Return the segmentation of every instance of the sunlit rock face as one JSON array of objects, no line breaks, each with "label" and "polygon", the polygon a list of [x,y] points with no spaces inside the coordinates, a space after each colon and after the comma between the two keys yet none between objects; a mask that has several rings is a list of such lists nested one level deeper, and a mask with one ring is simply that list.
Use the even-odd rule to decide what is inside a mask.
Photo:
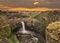
[{"label": "sunlit rock face", "polygon": [[60,43],[60,21],[58,22],[53,22],[47,26],[46,33],[46,37],[47,43]]}]

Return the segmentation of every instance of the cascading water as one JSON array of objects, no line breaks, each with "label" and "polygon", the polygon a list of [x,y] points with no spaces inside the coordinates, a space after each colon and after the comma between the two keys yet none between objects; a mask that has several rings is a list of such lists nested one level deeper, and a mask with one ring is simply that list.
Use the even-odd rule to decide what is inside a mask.
[{"label": "cascading water", "polygon": [[26,34],[33,34],[31,32],[26,30],[25,28],[25,24],[22,20],[21,24],[22,22],[22,27],[19,32],[19,33]]},{"label": "cascading water", "polygon": [[25,25],[23,21],[21,22],[22,24],[22,32],[25,33],[26,32],[25,27]]},{"label": "cascading water", "polygon": [[21,24],[22,22],[22,28],[19,30],[18,35],[20,42],[21,43],[38,43],[38,39],[39,38],[35,37],[34,36],[35,33],[31,31],[25,29],[25,24],[22,20]]}]

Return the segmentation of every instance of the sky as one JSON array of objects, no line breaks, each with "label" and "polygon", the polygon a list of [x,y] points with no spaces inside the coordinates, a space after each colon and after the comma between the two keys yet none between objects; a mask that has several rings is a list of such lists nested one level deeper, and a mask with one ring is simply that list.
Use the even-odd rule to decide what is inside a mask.
[{"label": "sky", "polygon": [[0,0],[0,7],[4,6],[7,7],[5,6],[15,8],[21,8],[19,7],[24,8],[39,8],[37,7],[42,8],[58,8],[56,9],[60,8],[60,0]]}]

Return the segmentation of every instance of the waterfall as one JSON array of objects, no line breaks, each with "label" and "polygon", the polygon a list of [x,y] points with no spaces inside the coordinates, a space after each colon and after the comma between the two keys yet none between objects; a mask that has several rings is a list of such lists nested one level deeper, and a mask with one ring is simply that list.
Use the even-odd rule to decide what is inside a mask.
[{"label": "waterfall", "polygon": [[26,33],[25,24],[22,20],[21,24],[22,22],[22,32],[25,33]]},{"label": "waterfall", "polygon": [[21,27],[20,33],[32,34],[31,32],[25,29],[25,24],[22,20],[21,24],[22,22],[22,29]]},{"label": "waterfall", "polygon": [[22,22],[22,28],[24,32],[25,30],[25,24],[22,20],[21,24]]},{"label": "waterfall", "polygon": [[22,27],[20,31],[18,32],[21,33],[32,34],[32,32],[28,30],[25,29],[25,24],[22,20],[21,24],[22,22]]}]

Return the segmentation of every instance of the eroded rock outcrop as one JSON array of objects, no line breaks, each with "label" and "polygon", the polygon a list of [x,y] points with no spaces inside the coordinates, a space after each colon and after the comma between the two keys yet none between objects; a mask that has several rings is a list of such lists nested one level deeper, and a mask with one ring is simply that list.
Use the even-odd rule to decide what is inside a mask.
[{"label": "eroded rock outcrop", "polygon": [[56,21],[58,22],[53,22],[47,26],[46,33],[46,39],[47,43],[60,43],[60,21]]}]

